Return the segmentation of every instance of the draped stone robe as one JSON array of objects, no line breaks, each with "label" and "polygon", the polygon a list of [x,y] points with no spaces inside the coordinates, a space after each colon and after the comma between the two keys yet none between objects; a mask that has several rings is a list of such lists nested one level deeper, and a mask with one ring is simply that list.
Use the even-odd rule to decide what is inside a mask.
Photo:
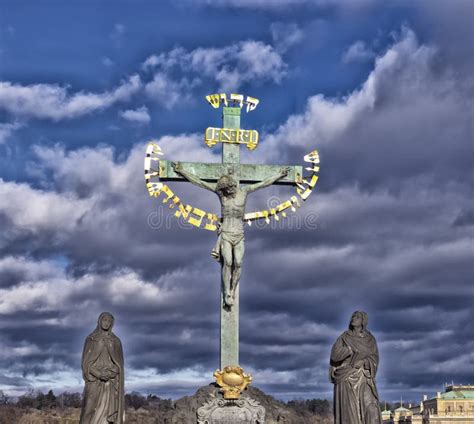
[{"label": "draped stone robe", "polygon": [[[363,330],[359,335],[349,329],[341,335],[332,347],[330,363],[330,379],[334,386],[334,408],[335,424],[382,424],[379,406],[379,399],[375,383],[375,378],[379,360],[378,349],[375,339],[369,331]],[[363,362],[362,366],[359,361]]]},{"label": "draped stone robe", "polygon": [[[83,377],[85,381],[84,398],[84,403],[80,421],[80,424],[106,424],[110,423],[119,424],[123,424],[124,416],[124,362],[122,346],[119,338],[111,332],[104,331],[99,328],[88,336],[85,343],[82,360]],[[108,372],[116,373],[116,376],[106,381],[101,380],[101,375]]]}]

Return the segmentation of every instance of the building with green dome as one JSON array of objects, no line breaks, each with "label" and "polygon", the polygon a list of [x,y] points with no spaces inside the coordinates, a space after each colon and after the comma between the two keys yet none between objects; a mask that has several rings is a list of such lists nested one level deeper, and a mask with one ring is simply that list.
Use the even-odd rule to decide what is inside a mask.
[{"label": "building with green dome", "polygon": [[386,405],[385,408],[381,413],[383,423],[392,423],[393,421],[392,422],[393,415],[391,411],[386,409]]},{"label": "building with green dome", "polygon": [[435,397],[429,399],[425,395],[423,400],[418,406],[405,408],[401,402],[399,407],[392,412],[386,409],[382,412],[382,420],[383,424],[404,424],[408,423],[413,424],[474,424],[474,386],[470,385],[453,385],[446,386],[444,393],[438,392]]},{"label": "building with green dome", "polygon": [[417,419],[414,421],[414,414],[412,410],[404,407],[402,402],[400,402],[400,406],[393,411],[393,412],[386,409],[381,413],[382,417],[382,422],[385,424],[398,424],[417,423],[422,424],[422,421]]},{"label": "building with green dome", "polygon": [[423,401],[423,424],[454,424],[474,424],[474,386],[470,385],[448,385],[444,393],[438,392],[434,398]]}]

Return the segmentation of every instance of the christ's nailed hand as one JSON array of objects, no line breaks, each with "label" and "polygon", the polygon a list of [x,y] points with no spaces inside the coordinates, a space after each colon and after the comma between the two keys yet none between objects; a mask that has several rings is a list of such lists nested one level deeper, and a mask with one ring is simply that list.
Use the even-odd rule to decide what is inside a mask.
[{"label": "christ's nailed hand", "polygon": [[288,176],[290,171],[290,167],[286,167],[282,169],[281,172],[282,177],[286,177]]}]

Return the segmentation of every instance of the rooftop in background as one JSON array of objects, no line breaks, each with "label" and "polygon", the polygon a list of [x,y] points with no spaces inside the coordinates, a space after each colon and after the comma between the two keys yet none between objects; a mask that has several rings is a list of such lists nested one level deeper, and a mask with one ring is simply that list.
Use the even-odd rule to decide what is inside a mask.
[{"label": "rooftop in background", "polygon": [[411,410],[406,408],[402,406],[401,406],[397,408],[393,411],[396,412],[411,412]]},{"label": "rooftop in background", "polygon": [[456,385],[452,384],[446,386],[446,392],[457,391],[473,391],[474,393],[474,386],[469,384],[470,385]]},{"label": "rooftop in background", "polygon": [[474,391],[473,389],[463,390],[459,390],[455,389],[455,390],[445,392],[440,395],[440,398],[445,399],[474,399]]}]

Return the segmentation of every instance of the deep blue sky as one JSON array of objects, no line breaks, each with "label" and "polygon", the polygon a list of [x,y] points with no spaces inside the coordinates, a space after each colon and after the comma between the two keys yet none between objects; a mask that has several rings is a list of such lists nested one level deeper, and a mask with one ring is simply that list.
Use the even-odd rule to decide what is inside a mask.
[{"label": "deep blue sky", "polygon": [[[242,127],[260,130],[261,144],[246,160],[271,163],[302,163],[302,156],[317,147],[321,155],[321,178],[315,194],[297,211],[299,221],[263,229],[249,228],[241,291],[242,365],[254,374],[255,385],[280,398],[329,397],[332,389],[327,379],[328,356],[332,343],[346,327],[352,310],[366,309],[381,352],[379,387],[383,399],[413,399],[436,392],[445,382],[474,383],[473,296],[473,93],[474,7],[471,1],[275,0],[89,1],[0,1],[0,390],[18,394],[30,389],[81,390],[80,365],[81,344],[103,309],[116,315],[116,332],[123,340],[127,364],[127,390],[151,391],[161,396],[179,397],[208,382],[218,362],[218,266],[208,258],[215,236],[208,232],[178,228],[167,208],[147,196],[142,179],[145,142],[156,138],[170,159],[217,160],[218,150],[211,152],[201,141],[205,127],[220,125],[219,114],[206,104],[204,95],[216,92],[238,92],[261,99],[255,112],[243,115]],[[196,206],[217,211],[217,200],[192,188],[176,185],[174,190]],[[288,196],[288,190],[269,190],[253,198],[251,206],[262,207],[270,195]],[[148,221],[154,212],[171,224],[150,228]],[[306,224],[315,216],[317,227]]]}]

